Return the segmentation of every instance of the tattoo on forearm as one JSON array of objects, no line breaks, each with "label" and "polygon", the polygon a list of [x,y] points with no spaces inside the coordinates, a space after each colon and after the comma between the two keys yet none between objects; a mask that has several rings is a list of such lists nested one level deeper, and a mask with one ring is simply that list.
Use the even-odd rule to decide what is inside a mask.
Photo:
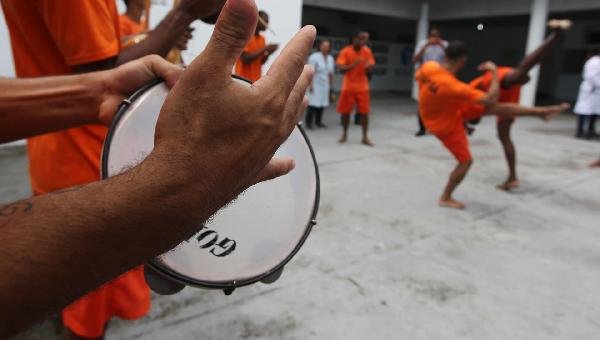
[{"label": "tattoo on forearm", "polygon": [[79,189],[84,186],[82,185],[78,185],[80,186],[76,186],[67,188],[54,191],[53,191],[47,194],[49,195],[53,195],[65,193],[78,190]]},{"label": "tattoo on forearm", "polygon": [[29,201],[21,201],[2,206],[0,206],[0,217],[8,217],[16,214],[20,212],[27,213],[31,212],[31,211],[33,207],[33,203]]}]

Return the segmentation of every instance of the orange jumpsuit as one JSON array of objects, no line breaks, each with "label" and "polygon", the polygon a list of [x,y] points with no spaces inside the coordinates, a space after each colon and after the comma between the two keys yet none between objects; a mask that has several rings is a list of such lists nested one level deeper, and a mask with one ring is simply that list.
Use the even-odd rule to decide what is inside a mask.
[{"label": "orange jumpsuit", "polygon": [[129,17],[125,14],[119,16],[120,35],[123,37],[137,34],[145,30],[144,24],[136,22]]},{"label": "orange jumpsuit", "polygon": [[366,68],[367,63],[375,65],[375,59],[371,50],[366,45],[357,52],[351,44],[341,50],[336,61],[337,65],[352,65],[359,57],[363,61],[357,66],[345,72],[344,75],[341,93],[339,99],[337,110],[341,115],[350,115],[356,105],[358,114],[368,115],[370,111],[370,94],[369,81]]},{"label": "orange jumpsuit", "polygon": [[480,118],[484,114],[485,110],[483,106],[476,103],[486,94],[460,81],[450,72],[436,62],[425,62],[417,72],[415,77],[419,84],[419,107],[420,113],[427,130],[434,134],[453,155],[459,163],[464,163],[472,160],[467,137],[464,127],[464,121]]},{"label": "orange jumpsuit", "polygon": [[[237,60],[236,67],[236,75],[240,76],[254,82],[260,79],[262,75],[262,66],[264,61],[264,57],[258,57],[250,63],[246,63],[242,62],[241,58]],[[262,49],[266,46],[266,42],[264,36],[261,34],[254,34],[250,41],[246,46],[243,51],[245,53],[254,53]]]},{"label": "orange jumpsuit", "polygon": [[[506,89],[501,88],[500,91],[499,102],[506,103],[519,103],[520,97],[521,85],[515,85],[510,88]],[[486,72],[481,76],[471,81],[470,85],[475,88],[484,91],[488,91],[492,81],[492,76],[491,72]],[[510,67],[504,67],[500,66],[502,67],[498,67],[498,76],[501,83],[505,76],[514,69]],[[509,120],[513,121],[515,119],[506,117],[504,118],[498,117],[498,121],[503,120]]]},{"label": "orange jumpsuit", "polygon": [[[115,0],[96,0],[92,1],[72,0],[1,0],[9,30],[17,77],[33,77],[72,74],[74,66],[116,57],[120,52],[119,23]],[[33,194],[38,195],[99,180],[101,148],[107,131],[106,127],[99,125],[88,125],[28,139],[29,170]],[[150,310],[150,294],[143,277],[143,269],[138,267],[90,293],[66,308],[62,314],[65,325],[75,333],[85,337],[101,337],[107,321],[113,316],[131,319],[142,317]]]}]

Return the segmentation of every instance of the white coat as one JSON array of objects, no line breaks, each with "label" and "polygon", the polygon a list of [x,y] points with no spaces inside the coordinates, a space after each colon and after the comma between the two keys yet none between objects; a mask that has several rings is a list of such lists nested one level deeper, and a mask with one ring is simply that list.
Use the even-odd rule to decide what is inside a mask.
[{"label": "white coat", "polygon": [[313,91],[309,91],[308,95],[309,101],[309,105],[311,106],[320,108],[329,106],[330,87],[329,76],[333,74],[335,65],[333,57],[329,54],[327,58],[320,52],[316,52],[311,54],[308,60],[308,64],[312,65],[314,69],[313,86]]},{"label": "white coat", "polygon": [[591,115],[595,114],[600,115],[600,56],[595,55],[585,63],[583,73],[583,80],[580,86],[578,98],[574,110],[575,113],[582,115]]}]

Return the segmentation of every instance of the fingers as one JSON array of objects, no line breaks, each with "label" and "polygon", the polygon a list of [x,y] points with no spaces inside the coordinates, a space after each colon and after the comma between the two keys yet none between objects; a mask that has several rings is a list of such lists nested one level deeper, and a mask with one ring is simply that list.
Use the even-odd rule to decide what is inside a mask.
[{"label": "fingers", "polygon": [[274,179],[285,175],[292,171],[295,167],[295,163],[293,159],[289,158],[273,158],[259,173],[254,181],[253,185],[262,182]]},{"label": "fingers", "polygon": [[264,77],[259,80],[256,84],[257,87],[264,87],[267,92],[272,92],[284,93],[286,97],[291,92],[302,72],[309,52],[314,42],[316,34],[316,30],[314,26],[304,26],[286,46]]},{"label": "fingers", "polygon": [[168,87],[172,88],[179,79],[183,71],[180,67],[168,62],[162,58],[155,55],[142,58],[141,61],[148,67],[155,77],[164,79]]},{"label": "fingers", "polygon": [[306,111],[308,107],[309,103],[309,101],[308,97],[305,96],[298,111],[294,121],[294,125],[298,124],[302,119],[302,117]]},{"label": "fingers", "polygon": [[224,6],[218,19],[212,36],[207,46],[202,54],[192,62],[188,68],[188,72],[193,73],[201,73],[204,75],[208,71],[215,71],[228,76],[223,78],[229,80],[229,76],[234,65],[255,30],[258,16],[258,11],[253,0],[228,0]]},{"label": "fingers", "polygon": [[306,91],[312,82],[314,71],[313,67],[309,65],[305,65],[303,71],[295,85],[286,103],[284,114],[284,118],[286,121],[285,128],[291,131],[298,121],[298,112],[303,112],[302,108],[305,98]]}]

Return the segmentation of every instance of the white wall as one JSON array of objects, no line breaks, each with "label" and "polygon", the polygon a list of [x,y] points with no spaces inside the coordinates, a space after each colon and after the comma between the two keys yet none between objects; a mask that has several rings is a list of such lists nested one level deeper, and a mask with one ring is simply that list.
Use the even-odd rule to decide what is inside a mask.
[{"label": "white wall", "polygon": [[12,55],[8,30],[5,22],[4,15],[2,11],[2,7],[0,5],[0,77],[15,77]]}]

